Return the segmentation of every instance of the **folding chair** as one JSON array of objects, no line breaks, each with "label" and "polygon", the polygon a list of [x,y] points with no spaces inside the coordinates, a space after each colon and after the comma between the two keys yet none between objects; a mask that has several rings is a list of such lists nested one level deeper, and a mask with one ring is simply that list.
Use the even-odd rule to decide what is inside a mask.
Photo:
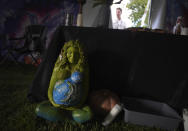
[{"label": "folding chair", "polygon": [[41,25],[30,25],[28,26],[27,26],[25,30],[24,39],[25,39],[23,47],[15,49],[15,51],[19,53],[20,54],[26,54],[30,55],[33,60],[34,60],[35,64],[39,64],[36,58],[36,54],[38,54],[41,58],[43,51],[44,53],[45,48],[46,38],[46,30],[45,26]]}]

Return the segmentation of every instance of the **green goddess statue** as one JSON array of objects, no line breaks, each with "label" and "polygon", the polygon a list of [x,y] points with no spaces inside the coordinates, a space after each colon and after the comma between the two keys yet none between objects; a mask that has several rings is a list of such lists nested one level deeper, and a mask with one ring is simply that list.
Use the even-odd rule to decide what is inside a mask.
[{"label": "green goddess statue", "polygon": [[[76,122],[80,123],[84,123],[92,118],[92,112],[89,106],[85,105],[89,89],[89,69],[88,64],[85,57],[83,46],[78,40],[73,40],[66,42],[61,50],[60,54],[58,57],[53,70],[48,90],[48,95],[49,101],[42,102],[42,103],[37,106],[36,111],[37,116],[44,118],[51,121],[61,121],[66,119],[73,118]],[[69,116],[67,115],[70,114]]]}]

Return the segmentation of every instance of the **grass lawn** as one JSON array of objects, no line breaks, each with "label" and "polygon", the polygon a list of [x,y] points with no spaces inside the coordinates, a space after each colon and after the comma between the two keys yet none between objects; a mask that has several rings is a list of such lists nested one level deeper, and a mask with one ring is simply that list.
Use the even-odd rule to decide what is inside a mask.
[{"label": "grass lawn", "polygon": [[35,111],[36,104],[31,104],[27,99],[27,93],[29,86],[31,83],[34,77],[35,71],[36,73],[37,68],[29,65],[24,65],[20,68],[19,66],[14,64],[7,63],[3,65],[0,65],[0,102],[0,130],[3,131],[59,131],[106,131],[112,131],[110,130],[119,131],[163,131],[161,130],[156,128],[152,128],[134,125],[125,123],[122,121],[116,121],[112,124],[107,127],[105,127],[101,126],[100,122],[94,120],[90,122],[83,124],[73,124],[69,122],[66,121],[61,123],[54,123],[43,119],[36,116],[34,111]]}]

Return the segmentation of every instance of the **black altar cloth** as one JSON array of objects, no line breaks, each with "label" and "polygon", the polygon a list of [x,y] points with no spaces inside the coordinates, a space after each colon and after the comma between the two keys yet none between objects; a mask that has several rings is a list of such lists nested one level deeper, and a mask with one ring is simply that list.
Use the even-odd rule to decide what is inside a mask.
[{"label": "black altar cloth", "polygon": [[164,102],[176,108],[182,108],[188,104],[188,84],[187,85],[188,77],[188,37],[169,34],[163,34],[151,32],[134,31],[126,30],[120,30],[86,27],[67,27],[61,26],[56,29],[52,40],[46,52],[45,52],[43,60],[39,67],[28,92],[28,97],[30,101],[37,102],[42,101],[47,99],[47,91],[55,62],[64,43],[70,40],[79,40],[84,44],[87,49],[88,61],[90,68],[90,90],[105,88],[109,89],[121,96],[129,96],[149,99]]}]

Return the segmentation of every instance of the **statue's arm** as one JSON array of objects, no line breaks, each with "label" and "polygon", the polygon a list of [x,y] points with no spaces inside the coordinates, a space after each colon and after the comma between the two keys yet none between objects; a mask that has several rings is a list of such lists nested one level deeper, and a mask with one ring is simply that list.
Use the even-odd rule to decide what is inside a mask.
[{"label": "statue's arm", "polygon": [[58,107],[62,106],[60,105],[55,103],[53,99],[53,90],[57,81],[60,80],[62,81],[62,84],[64,80],[69,76],[70,76],[70,75],[69,71],[65,68],[64,69],[60,69],[60,67],[59,66],[55,66],[55,67],[52,74],[48,90],[48,97],[50,101],[53,105],[53,106]]},{"label": "statue's arm", "polygon": [[48,98],[50,102],[51,102],[53,106],[57,107],[61,106],[57,104],[53,101],[53,89],[55,85],[57,79],[56,72],[57,71],[53,71],[52,76],[50,82],[50,84],[48,90]]}]

